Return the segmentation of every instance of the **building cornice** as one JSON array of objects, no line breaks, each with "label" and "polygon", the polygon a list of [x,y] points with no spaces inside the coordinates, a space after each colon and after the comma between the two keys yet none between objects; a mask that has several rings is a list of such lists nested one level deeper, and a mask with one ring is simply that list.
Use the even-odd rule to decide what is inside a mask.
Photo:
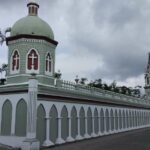
[{"label": "building cornice", "polygon": [[38,91],[39,96],[45,100],[47,99],[48,101],[54,99],[61,101],[66,101],[71,102],[75,103],[74,102],[78,103],[78,102],[94,104],[103,104],[107,105],[111,104],[111,105],[131,107],[140,108],[150,109],[150,105],[148,104],[143,103],[141,98],[141,102],[138,103],[131,100],[130,99],[126,100],[122,97],[119,98],[114,95],[113,97],[109,97],[104,95],[100,96],[92,94],[89,94],[81,93],[78,91],[76,92],[65,89],[67,90],[65,90],[58,87],[47,87],[40,85],[39,86],[39,93]]},{"label": "building cornice", "polygon": [[34,40],[38,40],[42,42],[43,40],[47,42],[56,46],[58,45],[58,42],[47,37],[43,36],[33,35],[32,35],[23,34],[14,36],[10,37],[7,37],[6,39],[6,43],[8,46],[9,42],[16,40],[23,39],[23,38],[31,40],[31,39]]}]

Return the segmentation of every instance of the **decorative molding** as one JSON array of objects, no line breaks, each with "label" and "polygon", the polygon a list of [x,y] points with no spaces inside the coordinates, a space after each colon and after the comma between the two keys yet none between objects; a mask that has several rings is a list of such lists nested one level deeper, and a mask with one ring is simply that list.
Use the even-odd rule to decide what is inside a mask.
[{"label": "decorative molding", "polygon": [[58,45],[58,42],[49,38],[44,36],[32,35],[20,34],[22,35],[18,35],[11,37],[6,38],[6,44],[9,45],[11,41],[12,42],[16,40],[19,40],[23,38],[23,39],[27,39],[31,40],[32,39],[35,43],[34,39],[35,40],[45,41],[56,46]]},{"label": "decorative molding", "polygon": [[49,46],[54,46],[52,44],[46,41],[41,39],[42,40],[38,39],[29,39],[25,38],[21,38],[16,40],[10,41],[9,40],[8,45],[16,44],[22,42],[27,42],[36,43],[40,43],[45,44]]}]

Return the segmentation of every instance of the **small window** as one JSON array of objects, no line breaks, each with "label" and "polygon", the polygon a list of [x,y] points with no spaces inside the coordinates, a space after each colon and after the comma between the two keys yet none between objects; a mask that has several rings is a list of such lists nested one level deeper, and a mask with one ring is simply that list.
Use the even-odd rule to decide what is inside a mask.
[{"label": "small window", "polygon": [[34,14],[34,7],[32,7],[32,14]]},{"label": "small window", "polygon": [[27,68],[29,70],[38,70],[39,69],[38,60],[38,54],[37,53],[34,49],[30,51],[28,55],[28,59]]},{"label": "small window", "polygon": [[31,9],[33,8],[29,7],[29,14],[31,14]]},{"label": "small window", "polygon": [[14,73],[18,73],[20,66],[20,59],[19,54],[17,50],[15,50],[12,55],[11,60],[12,64],[11,62],[11,72]]},{"label": "small window", "polygon": [[147,85],[149,85],[149,78],[147,76]]},{"label": "small window", "polygon": [[46,56],[46,71],[45,69],[46,73],[47,74],[51,74],[52,72],[52,58],[49,52]]}]

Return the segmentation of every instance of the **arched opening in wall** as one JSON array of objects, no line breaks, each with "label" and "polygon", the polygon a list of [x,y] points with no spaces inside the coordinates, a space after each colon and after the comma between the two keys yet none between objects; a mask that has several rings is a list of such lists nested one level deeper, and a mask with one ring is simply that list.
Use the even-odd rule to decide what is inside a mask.
[{"label": "arched opening in wall", "polygon": [[106,126],[106,131],[109,132],[110,128],[109,113],[108,109],[106,109],[105,114]]},{"label": "arched opening in wall", "polygon": [[145,112],[145,125],[147,125],[147,112]]},{"label": "arched opening in wall", "polygon": [[143,120],[144,116],[143,118],[143,112],[141,110],[141,127],[143,124]]},{"label": "arched opening in wall", "polygon": [[126,128],[129,128],[129,115],[127,110],[126,113]]},{"label": "arched opening in wall", "polygon": [[24,100],[20,100],[17,105],[16,110],[16,121],[15,126],[16,124],[15,129],[15,135],[18,136],[26,136],[26,132],[27,120],[27,105],[25,101]]},{"label": "arched opening in wall", "polygon": [[43,143],[46,139],[46,121],[45,116],[46,118],[46,113],[44,108],[42,104],[40,104],[37,110],[37,123],[36,136],[39,141],[40,141],[40,145],[44,144]]},{"label": "arched opening in wall", "polygon": [[90,108],[88,108],[87,115],[87,122],[88,134],[91,135],[92,133],[92,113]]},{"label": "arched opening in wall", "polygon": [[150,113],[148,113],[148,124],[150,124]]},{"label": "arched opening in wall", "polygon": [[80,115],[80,130],[81,136],[84,136],[85,134],[85,112],[83,108],[83,106],[80,110],[79,117]]},{"label": "arched opening in wall", "polygon": [[103,134],[105,129],[104,126],[104,112],[102,108],[100,111],[100,129]]},{"label": "arched opening in wall", "polygon": [[135,114],[133,109],[132,114],[132,127],[136,126],[135,125]]},{"label": "arched opening in wall", "polygon": [[58,112],[57,109],[55,105],[54,104],[51,108],[50,113],[51,114],[49,114],[51,119],[50,122],[50,138],[53,143],[56,143],[56,140],[58,136],[58,118],[57,120],[58,116]]},{"label": "arched opening in wall", "polygon": [[132,125],[132,117],[131,110],[129,110],[129,126],[131,129]]},{"label": "arched opening in wall", "polygon": [[122,129],[122,117],[121,110],[119,110],[119,129]]},{"label": "arched opening in wall", "polygon": [[140,127],[142,124],[142,112],[140,110],[139,114],[140,112],[139,117],[140,115],[139,122]]},{"label": "arched opening in wall", "polygon": [[62,121],[61,119],[62,123],[62,127],[61,131],[62,133],[61,134],[63,139],[66,140],[68,136],[69,132],[69,124],[68,120],[69,122],[68,117],[68,111],[66,107],[67,106],[64,106],[61,112]]},{"label": "arched opening in wall", "polygon": [[142,112],[142,125],[144,125],[144,112]]},{"label": "arched opening in wall", "polygon": [[131,111],[131,127],[135,126],[134,125],[134,114],[132,109]]},{"label": "arched opening in wall", "polygon": [[39,55],[37,50],[33,49],[29,50],[29,51],[26,57],[27,57],[27,63],[26,70],[27,68],[27,73],[38,73],[40,68],[40,60],[39,62],[40,58],[40,55]]},{"label": "arched opening in wall", "polygon": [[4,135],[11,135],[11,130],[12,116],[12,105],[10,101],[8,100],[7,99],[3,105],[2,110],[2,117],[1,130],[1,134]]},{"label": "arched opening in wall", "polygon": [[99,126],[98,116],[98,112],[97,107],[94,111],[94,131],[97,135],[98,134]]},{"label": "arched opening in wall", "polygon": [[141,112],[137,111],[137,126],[140,126],[140,113]]},{"label": "arched opening in wall", "polygon": [[147,112],[147,124],[149,124],[149,112]]},{"label": "arched opening in wall", "polygon": [[115,129],[118,130],[118,114],[116,109],[115,112]]},{"label": "arched opening in wall", "polygon": [[134,112],[134,127],[138,126],[137,125],[137,115],[135,110]]},{"label": "arched opening in wall", "polygon": [[125,111],[123,110],[122,118],[123,122],[123,125],[122,126],[124,130],[126,127],[126,122]]},{"label": "arched opening in wall", "polygon": [[145,125],[145,122],[146,118],[145,120],[146,116],[145,112],[143,112],[144,114],[144,124],[142,125]]},{"label": "arched opening in wall", "polygon": [[77,111],[75,107],[73,107],[71,111],[71,136],[74,138],[76,138],[77,134],[77,125],[78,127],[77,123],[78,125],[77,118]]},{"label": "arched opening in wall", "polygon": [[110,120],[111,124],[110,122],[111,126],[111,131],[115,130],[114,129],[114,117],[113,110],[111,108],[110,115]]},{"label": "arched opening in wall", "polygon": [[14,50],[11,57],[11,65],[10,63],[11,67],[10,65],[10,71],[12,74],[19,73],[20,65],[20,56],[18,50]]},{"label": "arched opening in wall", "polygon": [[45,63],[45,72],[47,75],[51,75],[53,68],[53,63],[51,54],[48,52],[46,55],[46,56],[45,60],[46,58]]},{"label": "arched opening in wall", "polygon": [[145,112],[145,123],[147,126],[147,112]]}]

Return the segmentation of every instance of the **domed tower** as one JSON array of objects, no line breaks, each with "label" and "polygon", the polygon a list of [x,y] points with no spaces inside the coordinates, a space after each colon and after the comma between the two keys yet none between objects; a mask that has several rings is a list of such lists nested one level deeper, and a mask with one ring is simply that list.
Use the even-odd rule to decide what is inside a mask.
[{"label": "domed tower", "polygon": [[150,97],[150,54],[149,52],[148,62],[146,71],[145,76],[145,93],[147,97]]},{"label": "domed tower", "polygon": [[54,40],[54,35],[52,30],[50,26],[44,21],[40,18],[38,16],[38,12],[39,6],[36,2],[32,1],[31,1],[27,4],[28,10],[28,16],[25,17],[17,21],[13,26],[11,30],[10,37],[7,37],[6,40],[9,50],[8,55],[8,63],[7,84],[9,84],[24,83],[28,81],[30,75],[35,73],[40,84],[52,84],[53,82],[53,78],[55,70],[55,49],[58,43],[58,42]]}]

